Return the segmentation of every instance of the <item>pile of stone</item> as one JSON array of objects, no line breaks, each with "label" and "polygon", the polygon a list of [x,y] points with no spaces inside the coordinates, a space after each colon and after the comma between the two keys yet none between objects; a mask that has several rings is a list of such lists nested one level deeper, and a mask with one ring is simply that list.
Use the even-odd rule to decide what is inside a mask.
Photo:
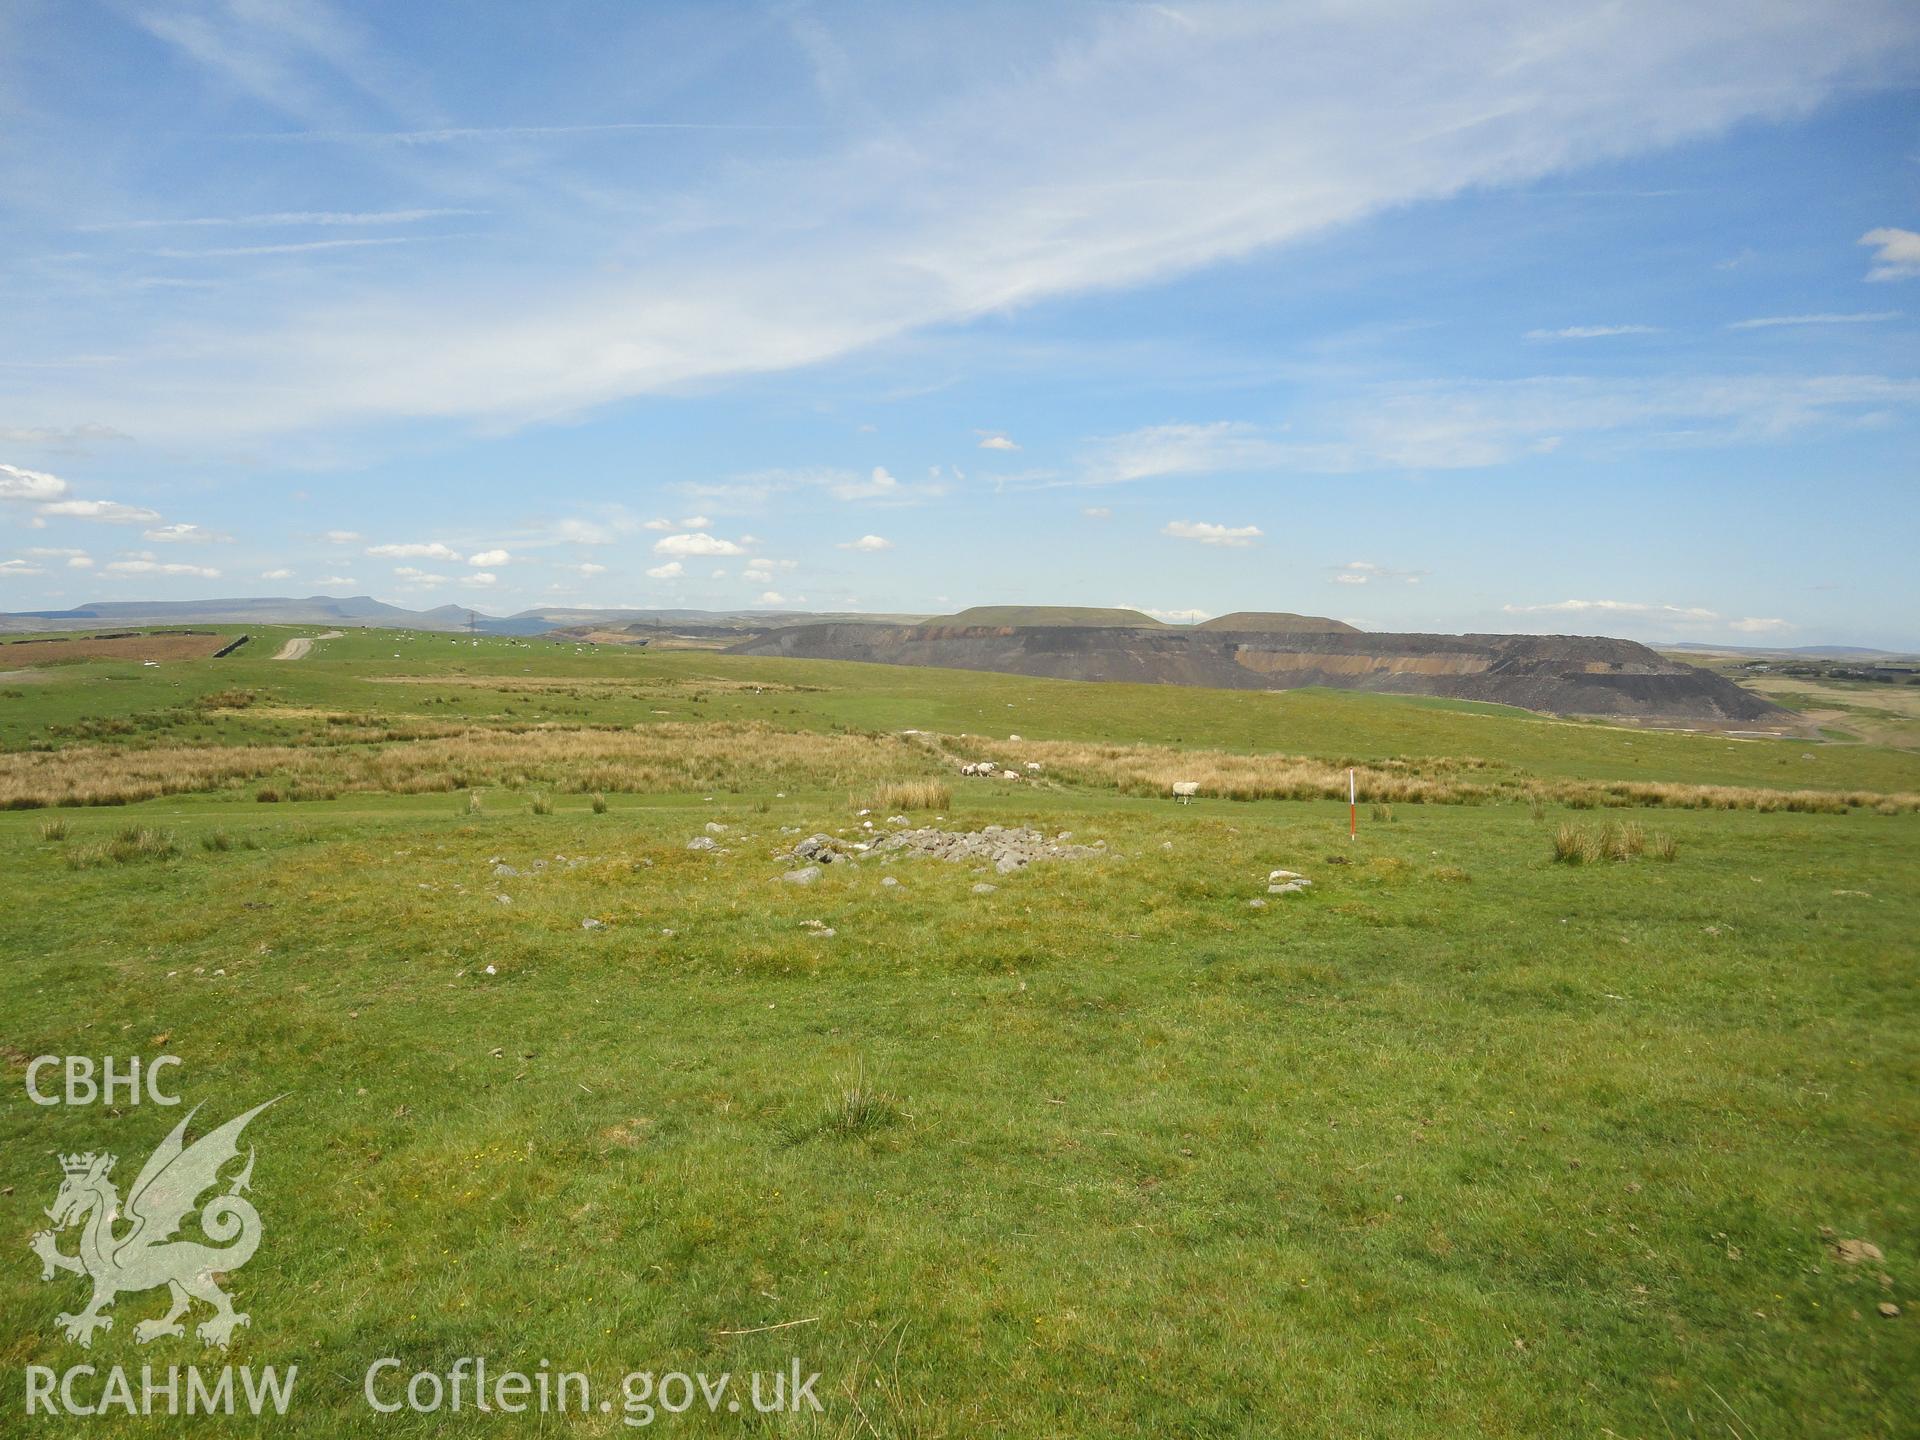
[{"label": "pile of stone", "polygon": [[[805,863],[828,865],[839,863],[851,863],[854,857],[840,848],[841,843],[834,837],[825,833],[816,833],[800,841],[790,853],[790,858]],[[855,845],[853,849],[864,850],[865,845]]]},{"label": "pile of stone", "polygon": [[978,832],[950,832],[928,827],[903,830],[878,838],[870,849],[876,854],[899,851],[942,859],[952,863],[971,862],[989,864],[1001,874],[1010,873],[1038,860],[1070,860],[1090,858],[1105,853],[1103,841],[1090,845],[1071,844],[1071,832],[1062,832],[1051,840],[1038,830],[1022,827],[1009,828],[991,824]]},{"label": "pile of stone", "polygon": [[1269,873],[1268,894],[1285,895],[1298,893],[1312,885],[1312,881],[1297,873],[1286,869],[1274,869]]}]

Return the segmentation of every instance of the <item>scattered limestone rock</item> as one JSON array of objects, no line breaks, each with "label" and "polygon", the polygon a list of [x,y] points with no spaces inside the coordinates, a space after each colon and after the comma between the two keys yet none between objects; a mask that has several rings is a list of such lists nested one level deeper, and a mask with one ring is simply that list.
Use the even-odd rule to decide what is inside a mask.
[{"label": "scattered limestone rock", "polygon": [[712,850],[716,848],[716,843],[711,837],[703,835],[695,838],[689,842],[686,848],[689,850],[698,851]]},{"label": "scattered limestone rock", "polygon": [[882,887],[890,888],[899,886],[899,882],[895,876],[883,876],[880,882]]},{"label": "scattered limestone rock", "polygon": [[1900,1306],[1887,1300],[1879,1303],[1877,1308],[1879,1315],[1885,1318],[1897,1318],[1901,1313]]},{"label": "scattered limestone rock", "polygon": [[582,920],[582,928],[586,930],[597,930],[605,928],[604,922],[596,918],[588,917]]},{"label": "scattered limestone rock", "polygon": [[977,882],[971,888],[971,893],[978,894],[986,894],[996,892],[998,887],[988,882]]},{"label": "scattered limestone rock", "polygon": [[1050,841],[1039,831],[1031,828],[990,825],[977,832],[950,832],[930,827],[902,830],[877,838],[871,847],[874,853],[899,852],[942,859],[950,863],[973,863],[990,865],[1003,875],[1039,860],[1082,859],[1098,853],[1097,848],[1070,845],[1063,840]]},{"label": "scattered limestone rock", "polygon": [[1247,901],[1248,907],[1257,909],[1266,908],[1268,902],[1263,898],[1256,897]]},{"label": "scattered limestone rock", "polygon": [[1847,1239],[1837,1241],[1833,1247],[1839,1259],[1850,1264],[1856,1264],[1866,1260],[1880,1261],[1884,1259],[1883,1253],[1876,1244],[1860,1239]]},{"label": "scattered limestone rock", "polygon": [[504,878],[517,878],[522,873],[514,867],[503,862],[495,862],[492,868],[492,874],[497,877]]},{"label": "scattered limestone rock", "polygon": [[708,821],[704,828],[708,835],[718,835],[726,833],[729,827],[721,822]]},{"label": "scattered limestone rock", "polygon": [[810,865],[784,873],[781,878],[784,882],[797,885],[811,885],[817,881],[822,872],[819,866]]}]

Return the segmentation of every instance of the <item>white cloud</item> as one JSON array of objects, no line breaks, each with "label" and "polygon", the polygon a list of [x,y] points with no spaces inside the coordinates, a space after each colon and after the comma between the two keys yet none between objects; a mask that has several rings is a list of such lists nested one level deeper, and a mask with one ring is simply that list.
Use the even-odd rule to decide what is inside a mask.
[{"label": "white cloud", "polygon": [[1096,454],[1087,462],[1084,477],[1090,484],[1120,483],[1166,476],[1234,472],[1284,466],[1292,452],[1267,436],[1258,426],[1243,422],[1159,424],[1099,440]]},{"label": "white cloud", "polygon": [[[606,524],[570,518],[554,522],[550,528],[556,538],[569,543],[598,546],[614,543],[618,535],[634,528],[631,521],[616,520]],[[663,527],[650,521],[644,528],[650,529]]]},{"label": "white cloud", "polygon": [[737,556],[747,552],[739,545],[703,532],[665,536],[654,544],[653,549],[656,554],[690,557]]},{"label": "white cloud", "polygon": [[571,571],[585,577],[604,573],[608,567],[602,564],[587,562],[574,564],[562,564],[558,568]]},{"label": "white cloud", "polygon": [[1334,583],[1360,585],[1376,581],[1409,584],[1418,584],[1427,572],[1394,569],[1363,561],[1352,561],[1335,568],[1331,578]]},{"label": "white cloud", "polygon": [[291,578],[293,572],[286,568],[276,568],[261,573],[260,578],[268,580],[282,580]]},{"label": "white cloud", "polygon": [[1640,620],[1662,620],[1701,623],[1718,622],[1721,617],[1717,612],[1699,607],[1682,607],[1663,603],[1625,602],[1614,600],[1569,599],[1564,601],[1530,605],[1503,605],[1503,610],[1510,614],[1563,614],[1629,618]]},{"label": "white cloud", "polygon": [[644,522],[640,528],[651,531],[669,531],[675,528],[673,522],[665,518],[655,518]]},{"label": "white cloud", "polygon": [[151,524],[160,520],[161,516],[153,510],[112,501],[72,499],[43,504],[38,508],[41,516],[55,516],[91,520],[115,524]]},{"label": "white cloud", "polygon": [[365,554],[375,558],[407,559],[421,558],[457,562],[461,558],[455,550],[439,542],[410,542],[374,545],[367,548]]},{"label": "white cloud", "polygon": [[148,559],[135,559],[110,562],[104,568],[106,572],[117,574],[152,574],[172,576],[190,576],[209,579],[218,579],[221,572],[217,569],[189,564],[160,562]]},{"label": "white cloud", "polygon": [[1005,434],[994,432],[975,432],[983,435],[978,444],[978,448],[997,451],[1018,451],[1021,447]]},{"label": "white cloud", "polygon": [[678,521],[680,528],[687,530],[704,530],[711,526],[713,522],[709,517],[702,515],[696,515]]},{"label": "white cloud", "polygon": [[1081,513],[1086,518],[1103,520],[1111,518],[1113,513],[1110,507],[1098,506],[1094,507],[1083,507]]},{"label": "white cloud", "polygon": [[1250,525],[1234,527],[1208,522],[1183,521],[1169,521],[1160,532],[1171,537],[1192,540],[1206,545],[1242,548],[1253,546],[1264,534],[1258,527]]},{"label": "white cloud", "polygon": [[0,500],[39,503],[55,501],[66,494],[69,488],[66,481],[51,474],[22,468],[7,464],[0,464]]},{"label": "white cloud", "polygon": [[45,573],[44,568],[20,559],[10,559],[5,561],[0,561],[0,576],[37,576]]},{"label": "white cloud", "polygon": [[88,552],[81,549],[69,547],[29,547],[25,554],[38,558],[59,558],[84,557]]},{"label": "white cloud", "polygon": [[769,590],[761,594],[756,603],[764,605],[784,605],[789,603],[786,597],[775,591]]},{"label": "white cloud", "polygon": [[316,586],[325,588],[338,587],[351,587],[356,586],[358,582],[353,577],[335,576],[327,576],[311,582]]},{"label": "white cloud", "polygon": [[511,559],[510,553],[503,549],[489,549],[470,555],[467,560],[468,565],[479,566],[498,566],[508,564]]},{"label": "white cloud", "polygon": [[1882,312],[1819,313],[1751,318],[1731,323],[1727,329],[1744,330],[1765,328],[1875,323],[1900,318],[1900,311],[1880,311]]},{"label": "white cloud", "polygon": [[233,536],[214,531],[210,531],[192,523],[177,523],[146,530],[143,538],[152,541],[166,543],[198,543],[231,542]]},{"label": "white cloud", "polygon": [[483,571],[470,574],[463,578],[462,583],[470,586],[483,587],[492,586],[497,583],[498,577],[492,573]]},{"label": "white cloud", "polygon": [[[638,168],[581,148],[550,167],[501,173],[495,127],[341,129],[342,98],[322,93],[315,74],[372,86],[404,67],[359,37],[347,49],[291,37],[318,22],[241,28],[224,9],[147,17],[146,27],[229,90],[236,87],[306,145],[386,147],[383,159],[433,144],[436,181],[492,210],[519,203],[552,240],[533,253],[506,238],[440,270],[410,262],[408,245],[356,250],[357,272],[267,291],[249,285],[194,312],[200,346],[130,315],[126,362],[104,377],[48,377],[26,409],[55,417],[87,410],[150,441],[416,416],[524,424],[719,377],[792,370],[921,331],[1066,296],[1145,283],[1475,190],[1518,185],[1719,134],[1745,121],[1806,114],[1832,94],[1905,82],[1916,43],[1911,0],[1852,0],[1838,24],[1829,5],[1690,6],[1635,0],[1580,10],[1465,0],[1460,5],[1025,7],[968,38],[979,62],[953,70],[947,45],[903,46],[892,26],[840,21],[831,40],[845,58],[844,94],[884,95],[886,103],[785,135],[780,163]],[[667,221],[648,230],[646,264],[607,263],[640,211]],[[507,127],[516,144],[561,145],[578,127]],[[378,101],[384,114],[418,103],[412,95]],[[588,61],[555,81],[586,83]]]},{"label": "white cloud", "polygon": [[1776,618],[1747,617],[1728,621],[1728,629],[1745,634],[1758,634],[1779,633],[1795,628],[1789,621]]},{"label": "white cloud", "polygon": [[435,218],[479,215],[486,212],[463,209],[412,209],[380,212],[280,212],[223,217],[129,219],[80,225],[74,229],[85,233],[172,228],[313,226],[318,227],[408,224]]},{"label": "white cloud", "polygon": [[1729,374],[1634,379],[1551,377],[1479,382],[1410,382],[1359,386],[1304,408],[1296,428],[1311,431],[1311,439],[1243,422],[1160,425],[1101,439],[1083,459],[1079,484],[1100,485],[1173,476],[1255,472],[1339,474],[1384,470],[1448,470],[1486,468],[1561,450],[1580,439],[1611,454],[1638,449],[1675,449],[1772,442],[1806,428],[1858,424],[1884,411],[1920,408],[1920,380],[1845,373],[1796,376]]},{"label": "white cloud", "polygon": [[901,488],[900,482],[883,467],[875,466],[866,481],[848,480],[831,483],[828,488],[835,498],[847,501],[892,497],[898,494]]},{"label": "white cloud", "polygon": [[853,541],[839,543],[837,549],[871,553],[894,549],[893,542],[883,537],[872,534],[866,534]]},{"label": "white cloud", "polygon": [[79,569],[92,569],[95,563],[91,557],[84,555],[76,555],[66,561],[68,568]]},{"label": "white cloud", "polygon": [[645,572],[649,578],[660,580],[678,578],[684,575],[684,566],[679,561],[671,561],[661,565],[650,568]]},{"label": "white cloud", "polygon": [[1871,281],[1888,281],[1920,275],[1920,232],[1891,227],[1879,227],[1864,234],[1858,243],[1877,247],[1874,266],[1865,277]]},{"label": "white cloud", "polygon": [[360,542],[364,538],[360,533],[346,530],[329,530],[320,537],[328,544],[352,544]]},{"label": "white cloud", "polygon": [[1139,611],[1169,624],[1193,624],[1212,618],[1214,612],[1201,609],[1163,609],[1145,606],[1132,605],[1120,607]]},{"label": "white cloud", "polygon": [[1532,340],[1556,340],[1602,338],[1663,333],[1658,327],[1641,324],[1618,324],[1614,325],[1597,325],[1571,326],[1558,329],[1537,329],[1526,332],[1525,338]]},{"label": "white cloud", "polygon": [[397,567],[394,571],[395,576],[408,581],[410,585],[421,588],[436,586],[447,582],[448,577],[441,574],[426,572],[414,567]]}]

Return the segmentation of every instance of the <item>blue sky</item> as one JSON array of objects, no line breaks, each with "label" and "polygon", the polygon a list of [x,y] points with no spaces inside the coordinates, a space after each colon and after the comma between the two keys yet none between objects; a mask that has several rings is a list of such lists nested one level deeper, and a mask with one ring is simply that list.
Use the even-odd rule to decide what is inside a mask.
[{"label": "blue sky", "polygon": [[1174,619],[1256,607],[1330,614],[1371,628],[1596,632],[1656,640],[1920,647],[1920,582],[1904,560],[1920,530],[1920,13],[1907,3],[1235,4],[357,6],[282,0],[106,5],[15,0],[0,15],[0,609],[209,595],[367,593],[404,605],[737,607],[937,611],[974,603],[1131,604]]}]

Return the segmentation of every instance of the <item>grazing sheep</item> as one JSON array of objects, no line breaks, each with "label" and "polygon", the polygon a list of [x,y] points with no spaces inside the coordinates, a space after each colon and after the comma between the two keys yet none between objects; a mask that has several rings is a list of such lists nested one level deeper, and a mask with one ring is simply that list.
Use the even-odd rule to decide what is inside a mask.
[{"label": "grazing sheep", "polygon": [[1187,781],[1173,782],[1172,793],[1179,803],[1186,804],[1191,803],[1192,798],[1198,794],[1200,787],[1199,782]]}]

